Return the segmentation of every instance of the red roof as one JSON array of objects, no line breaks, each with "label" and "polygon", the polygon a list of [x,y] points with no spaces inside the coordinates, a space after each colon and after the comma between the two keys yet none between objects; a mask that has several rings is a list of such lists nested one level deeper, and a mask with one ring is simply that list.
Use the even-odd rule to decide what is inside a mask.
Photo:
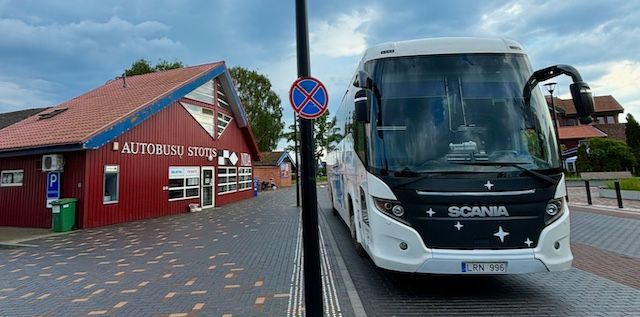
[{"label": "red roof", "polygon": [[[594,113],[609,112],[615,112],[620,113],[624,112],[624,108],[620,104],[613,96],[609,95],[603,96],[594,96]],[[577,113],[572,99],[561,99],[554,96],[554,105],[558,108],[564,109],[566,115],[576,115]],[[549,96],[546,96],[547,103],[551,106],[551,100]]]},{"label": "red roof", "polygon": [[607,134],[592,126],[586,125],[580,125],[576,126],[567,126],[559,127],[559,137],[561,140],[574,139],[581,139],[597,137],[607,137]]},{"label": "red roof", "polygon": [[[95,89],[43,112],[41,114],[64,108],[69,109],[47,119],[40,119],[38,114],[0,130],[0,150],[27,148],[46,146],[82,143],[91,137],[149,105],[224,63],[222,62],[208,64],[128,77],[126,79],[127,87],[125,88],[121,79],[111,81]],[[132,116],[130,120],[135,121],[137,116]]]}]

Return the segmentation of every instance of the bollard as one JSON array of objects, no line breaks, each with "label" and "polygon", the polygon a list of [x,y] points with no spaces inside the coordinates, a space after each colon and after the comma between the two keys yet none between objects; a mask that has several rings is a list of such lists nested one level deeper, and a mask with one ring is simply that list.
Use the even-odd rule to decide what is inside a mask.
[{"label": "bollard", "polygon": [[616,194],[618,204],[618,208],[623,208],[623,204],[621,194],[620,188],[620,184],[619,181],[616,181],[614,182]]},{"label": "bollard", "polygon": [[592,199],[590,189],[590,184],[589,180],[585,180],[585,186],[587,197],[587,199],[588,205],[592,205]]}]

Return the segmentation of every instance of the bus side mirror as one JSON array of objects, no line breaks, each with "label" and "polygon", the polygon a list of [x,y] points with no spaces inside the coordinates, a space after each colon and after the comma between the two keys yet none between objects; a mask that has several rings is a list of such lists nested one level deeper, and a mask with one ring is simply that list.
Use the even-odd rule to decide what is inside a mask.
[{"label": "bus side mirror", "polygon": [[580,124],[590,124],[593,120],[591,115],[594,111],[594,102],[591,90],[589,86],[586,82],[582,81],[578,81],[570,84],[570,89],[574,105],[579,118]]},{"label": "bus side mirror", "polygon": [[368,100],[371,95],[369,91],[364,89],[360,89],[355,93],[354,102],[354,112],[353,117],[356,122],[368,123],[370,122],[369,117],[369,102]]},{"label": "bus side mirror", "polygon": [[357,77],[353,84],[356,87],[369,90],[373,89],[373,81],[370,76],[367,72],[363,70],[359,70],[358,73]]}]

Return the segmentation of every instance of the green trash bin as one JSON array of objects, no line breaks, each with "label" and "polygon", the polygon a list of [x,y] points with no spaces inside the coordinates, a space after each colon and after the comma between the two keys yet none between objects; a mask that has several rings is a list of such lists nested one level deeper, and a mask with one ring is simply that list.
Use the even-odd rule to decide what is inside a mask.
[{"label": "green trash bin", "polygon": [[77,199],[73,198],[66,198],[57,200],[51,202],[52,208],[52,212],[53,232],[64,232],[72,230],[75,224],[75,215],[76,205]]}]

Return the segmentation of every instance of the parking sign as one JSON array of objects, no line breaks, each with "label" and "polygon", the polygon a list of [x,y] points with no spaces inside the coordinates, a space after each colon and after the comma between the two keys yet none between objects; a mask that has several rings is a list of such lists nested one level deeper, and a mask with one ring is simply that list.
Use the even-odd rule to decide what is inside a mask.
[{"label": "parking sign", "polygon": [[60,172],[48,172],[47,177],[47,202],[46,204],[47,208],[52,208],[50,202],[56,200],[60,198]]}]

